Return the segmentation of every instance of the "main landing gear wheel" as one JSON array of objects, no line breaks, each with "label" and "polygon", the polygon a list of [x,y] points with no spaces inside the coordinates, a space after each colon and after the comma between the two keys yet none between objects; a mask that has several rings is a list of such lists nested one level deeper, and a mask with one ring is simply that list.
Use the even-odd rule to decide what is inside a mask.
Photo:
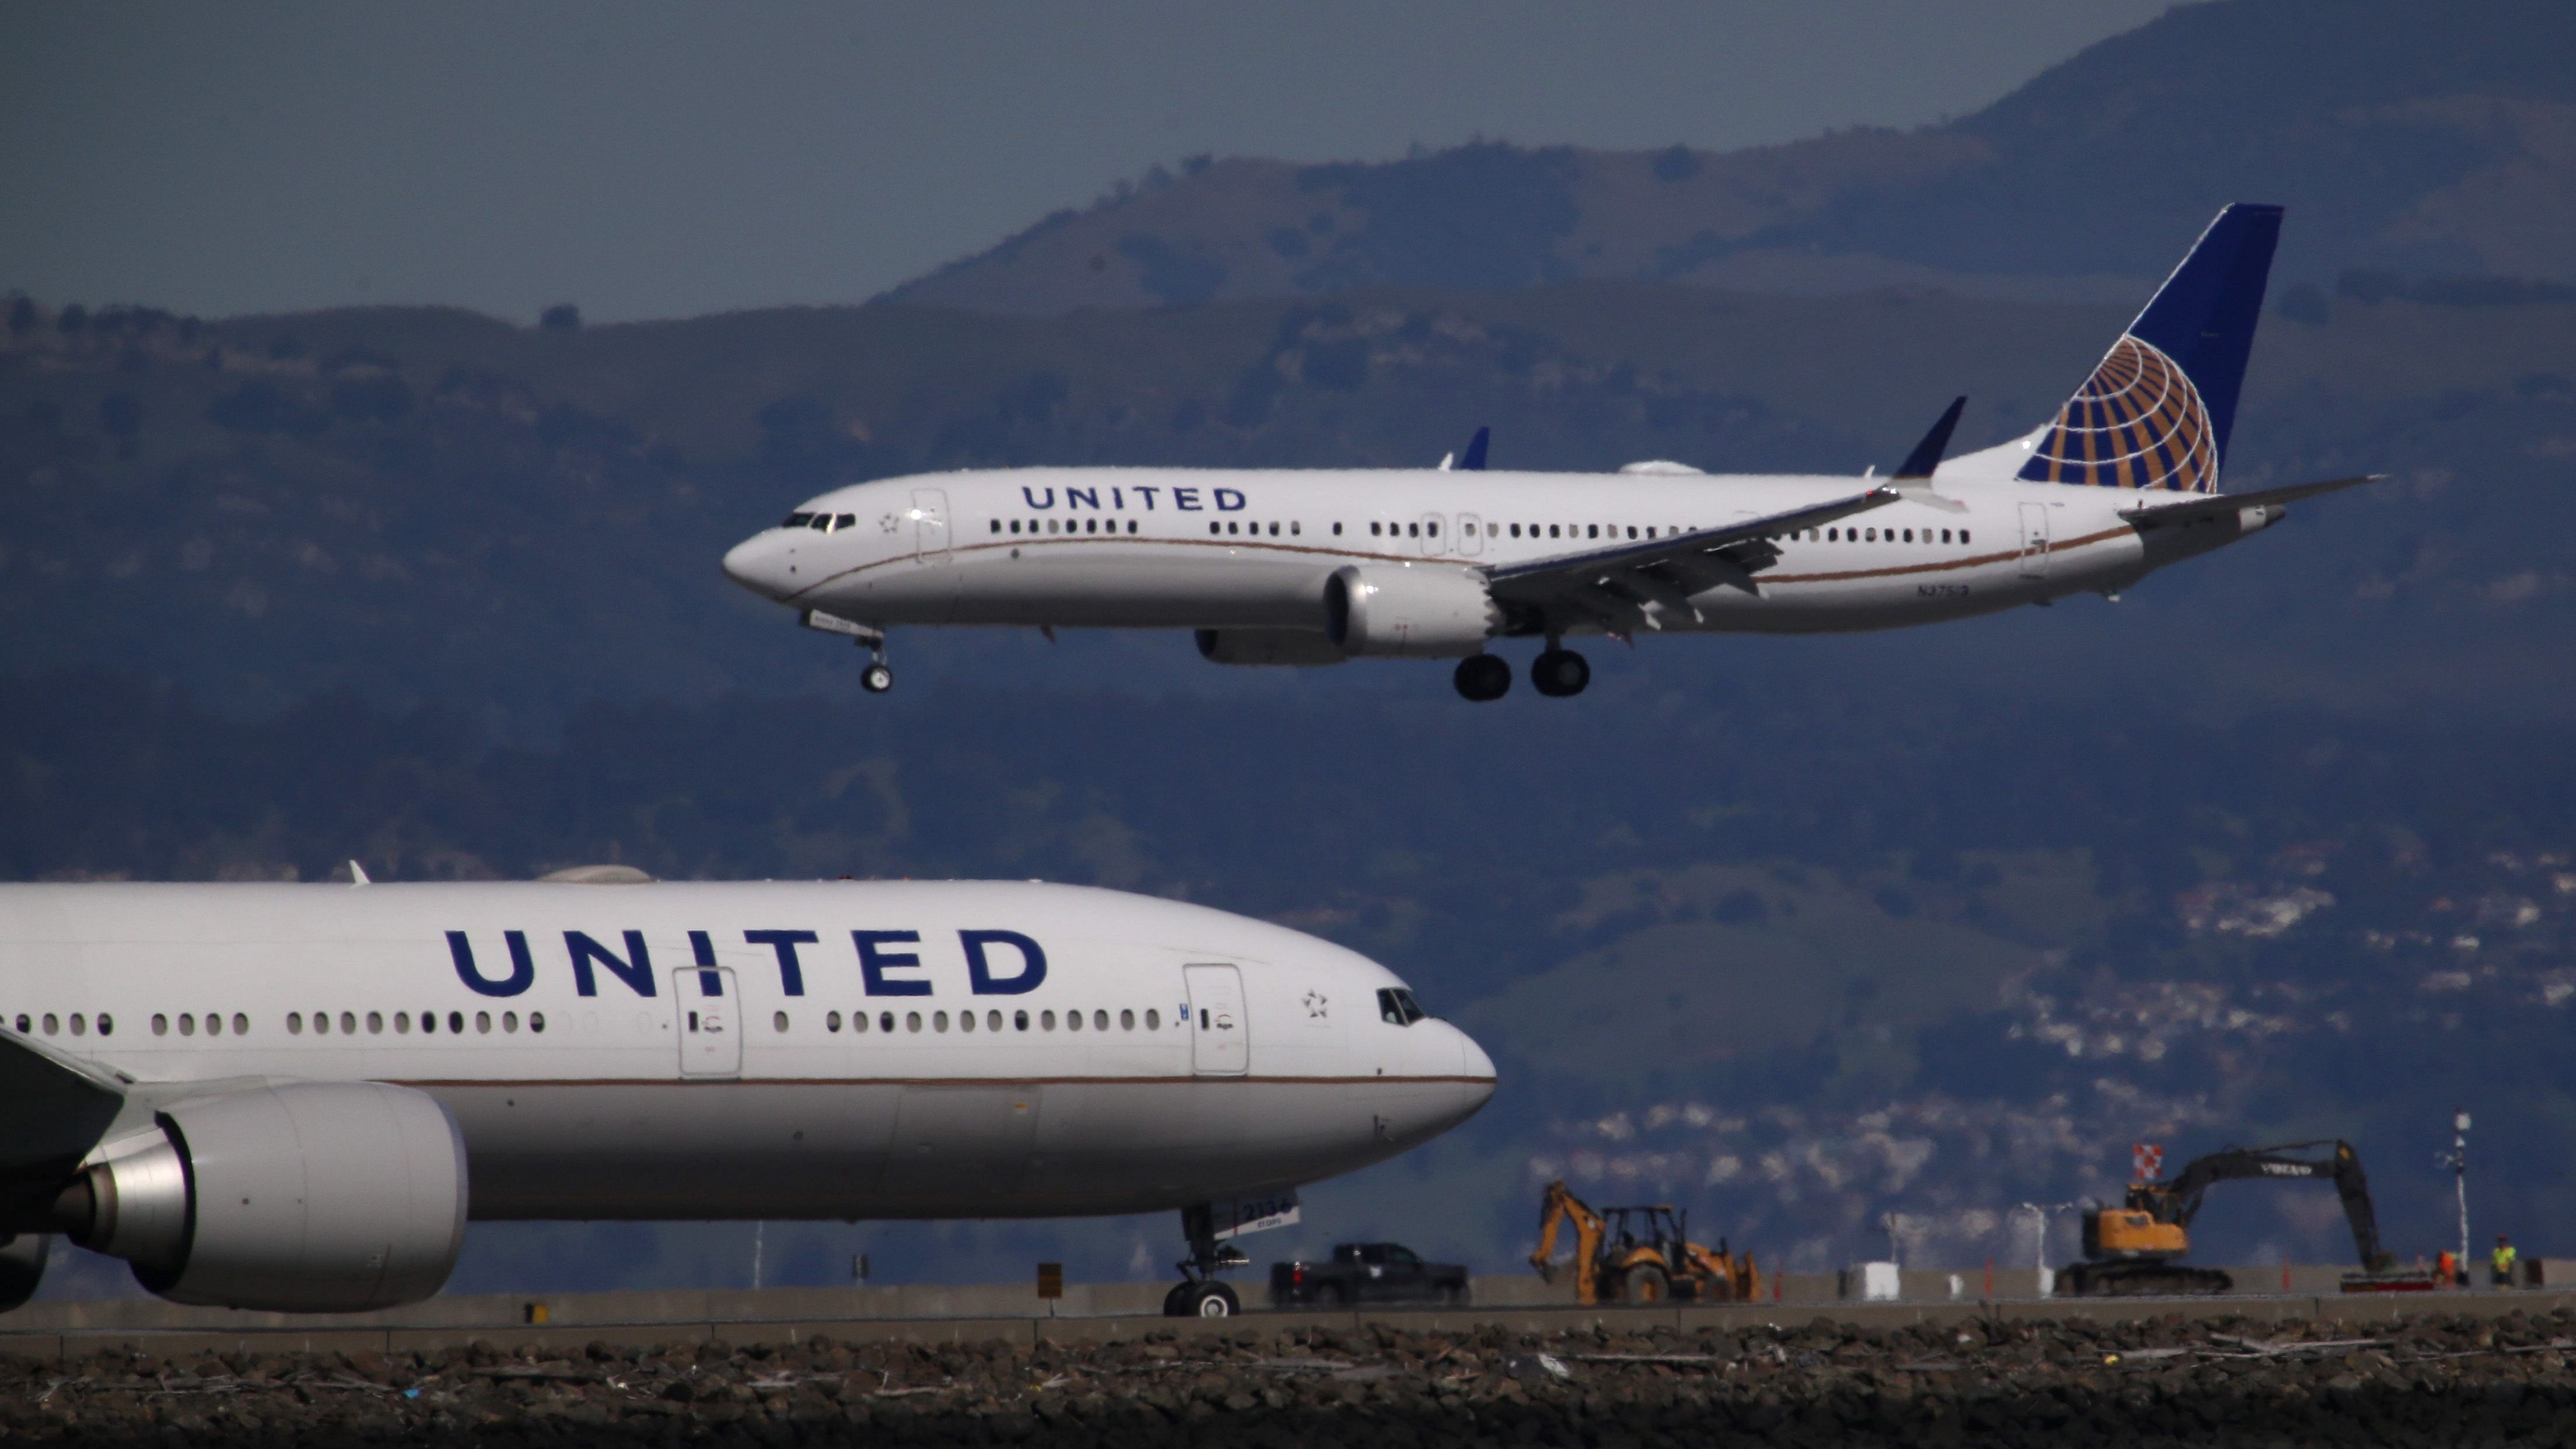
[{"label": "main landing gear wheel", "polygon": [[860,681],[863,689],[872,694],[882,694],[892,689],[893,675],[889,666],[880,660],[867,665],[861,674]]},{"label": "main landing gear wheel", "polygon": [[1240,1299],[1229,1285],[1215,1280],[1177,1286],[1166,1309],[1167,1316],[1207,1318],[1225,1318],[1241,1314]]},{"label": "main landing gear wheel", "polygon": [[1496,700],[1504,696],[1510,688],[1512,672],[1506,660],[1490,654],[1476,654],[1460,660],[1453,679],[1458,693],[1467,700],[1481,702]]},{"label": "main landing gear wheel", "polygon": [[1589,663],[1578,653],[1561,648],[1550,648],[1537,656],[1531,664],[1532,685],[1544,696],[1561,698],[1580,694],[1588,684],[1590,675]]},{"label": "main landing gear wheel", "polygon": [[1190,1245],[1190,1255],[1176,1264],[1185,1280],[1168,1291],[1162,1308],[1166,1317],[1227,1318],[1241,1313],[1241,1302],[1233,1290],[1214,1276],[1219,1272],[1246,1264],[1249,1260],[1230,1244],[1220,1246],[1214,1233],[1214,1216],[1210,1206],[1203,1204],[1182,1209],[1183,1228]]}]

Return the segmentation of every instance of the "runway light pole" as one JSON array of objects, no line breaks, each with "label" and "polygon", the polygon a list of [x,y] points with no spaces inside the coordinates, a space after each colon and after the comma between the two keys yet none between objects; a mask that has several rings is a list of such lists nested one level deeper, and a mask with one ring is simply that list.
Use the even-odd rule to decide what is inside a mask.
[{"label": "runway light pole", "polygon": [[2454,1171],[2459,1233],[2459,1253],[2455,1268],[2455,1284],[2465,1286],[2470,1280],[2470,1235],[2465,1193],[2465,1174],[2467,1161],[2466,1134],[2471,1125],[2471,1116],[2463,1109],[2457,1109],[2454,1120],[2454,1144],[2447,1161]]}]

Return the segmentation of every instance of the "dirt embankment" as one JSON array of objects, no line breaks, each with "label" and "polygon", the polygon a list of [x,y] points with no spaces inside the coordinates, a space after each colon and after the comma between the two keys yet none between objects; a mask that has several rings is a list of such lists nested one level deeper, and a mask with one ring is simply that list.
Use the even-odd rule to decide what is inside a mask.
[{"label": "dirt embankment", "polygon": [[114,1350],[64,1362],[0,1362],[0,1440],[211,1445],[526,1443],[1209,1444],[1647,1444],[1757,1435],[1765,1445],[2255,1443],[2478,1444],[2576,1438],[2576,1311],[2482,1319],[2429,1317],[2364,1334],[2350,1325],[2190,1321],[1985,1323],[1861,1331],[1820,1319],[1803,1328],[1514,1335],[1496,1327],[1447,1335],[1389,1329],[1164,1331],[1106,1344],[693,1344],[543,1357],[476,1346],[418,1354],[252,1354],[171,1360]]}]

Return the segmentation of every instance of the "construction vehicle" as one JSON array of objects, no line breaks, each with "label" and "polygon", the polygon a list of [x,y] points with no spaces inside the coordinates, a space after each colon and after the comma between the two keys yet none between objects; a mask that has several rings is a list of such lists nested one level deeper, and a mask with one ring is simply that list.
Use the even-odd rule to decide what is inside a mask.
[{"label": "construction vehicle", "polygon": [[1579,1303],[1588,1307],[1606,1300],[1625,1303],[1753,1301],[1760,1297],[1763,1283],[1751,1255],[1734,1256],[1722,1240],[1714,1250],[1687,1240],[1685,1212],[1665,1203],[1594,1209],[1582,1202],[1561,1179],[1551,1182],[1543,1192],[1538,1245],[1530,1260],[1545,1282],[1554,1283],[1564,1269],[1554,1261],[1560,1226],[1573,1224],[1574,1252],[1571,1265]]},{"label": "construction vehicle", "polygon": [[[2175,1261],[2189,1252],[2189,1228],[2209,1187],[2221,1181],[2248,1179],[2331,1179],[2343,1203],[2365,1279],[2392,1279],[2393,1257],[2382,1250],[2366,1178],[2356,1153],[2348,1142],[2321,1140],[2254,1148],[2230,1146],[2187,1163],[2171,1180],[2131,1182],[2122,1206],[2090,1208],[2081,1219],[2085,1260],[2060,1271],[2058,1293],[2075,1296],[2225,1293],[2235,1287],[2231,1276],[2220,1270],[2194,1267]],[[2331,1148],[2321,1157],[2313,1150]]]}]

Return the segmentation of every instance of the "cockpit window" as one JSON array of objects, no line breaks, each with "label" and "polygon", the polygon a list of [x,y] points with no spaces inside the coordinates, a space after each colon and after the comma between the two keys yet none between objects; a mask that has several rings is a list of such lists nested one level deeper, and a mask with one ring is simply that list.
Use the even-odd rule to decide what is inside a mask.
[{"label": "cockpit window", "polygon": [[834,528],[834,520],[833,515],[826,513],[817,513],[810,516],[809,526],[815,530],[829,532]]},{"label": "cockpit window", "polygon": [[843,513],[835,515],[834,529],[847,529],[855,526],[857,520],[854,514]]},{"label": "cockpit window", "polygon": [[1383,1020],[1391,1024],[1406,1026],[1425,1018],[1427,1014],[1420,1006],[1411,992],[1404,988],[1379,989],[1377,996]]},{"label": "cockpit window", "polygon": [[814,521],[815,515],[809,512],[800,511],[789,514],[780,526],[786,528],[800,528],[809,526]]}]

